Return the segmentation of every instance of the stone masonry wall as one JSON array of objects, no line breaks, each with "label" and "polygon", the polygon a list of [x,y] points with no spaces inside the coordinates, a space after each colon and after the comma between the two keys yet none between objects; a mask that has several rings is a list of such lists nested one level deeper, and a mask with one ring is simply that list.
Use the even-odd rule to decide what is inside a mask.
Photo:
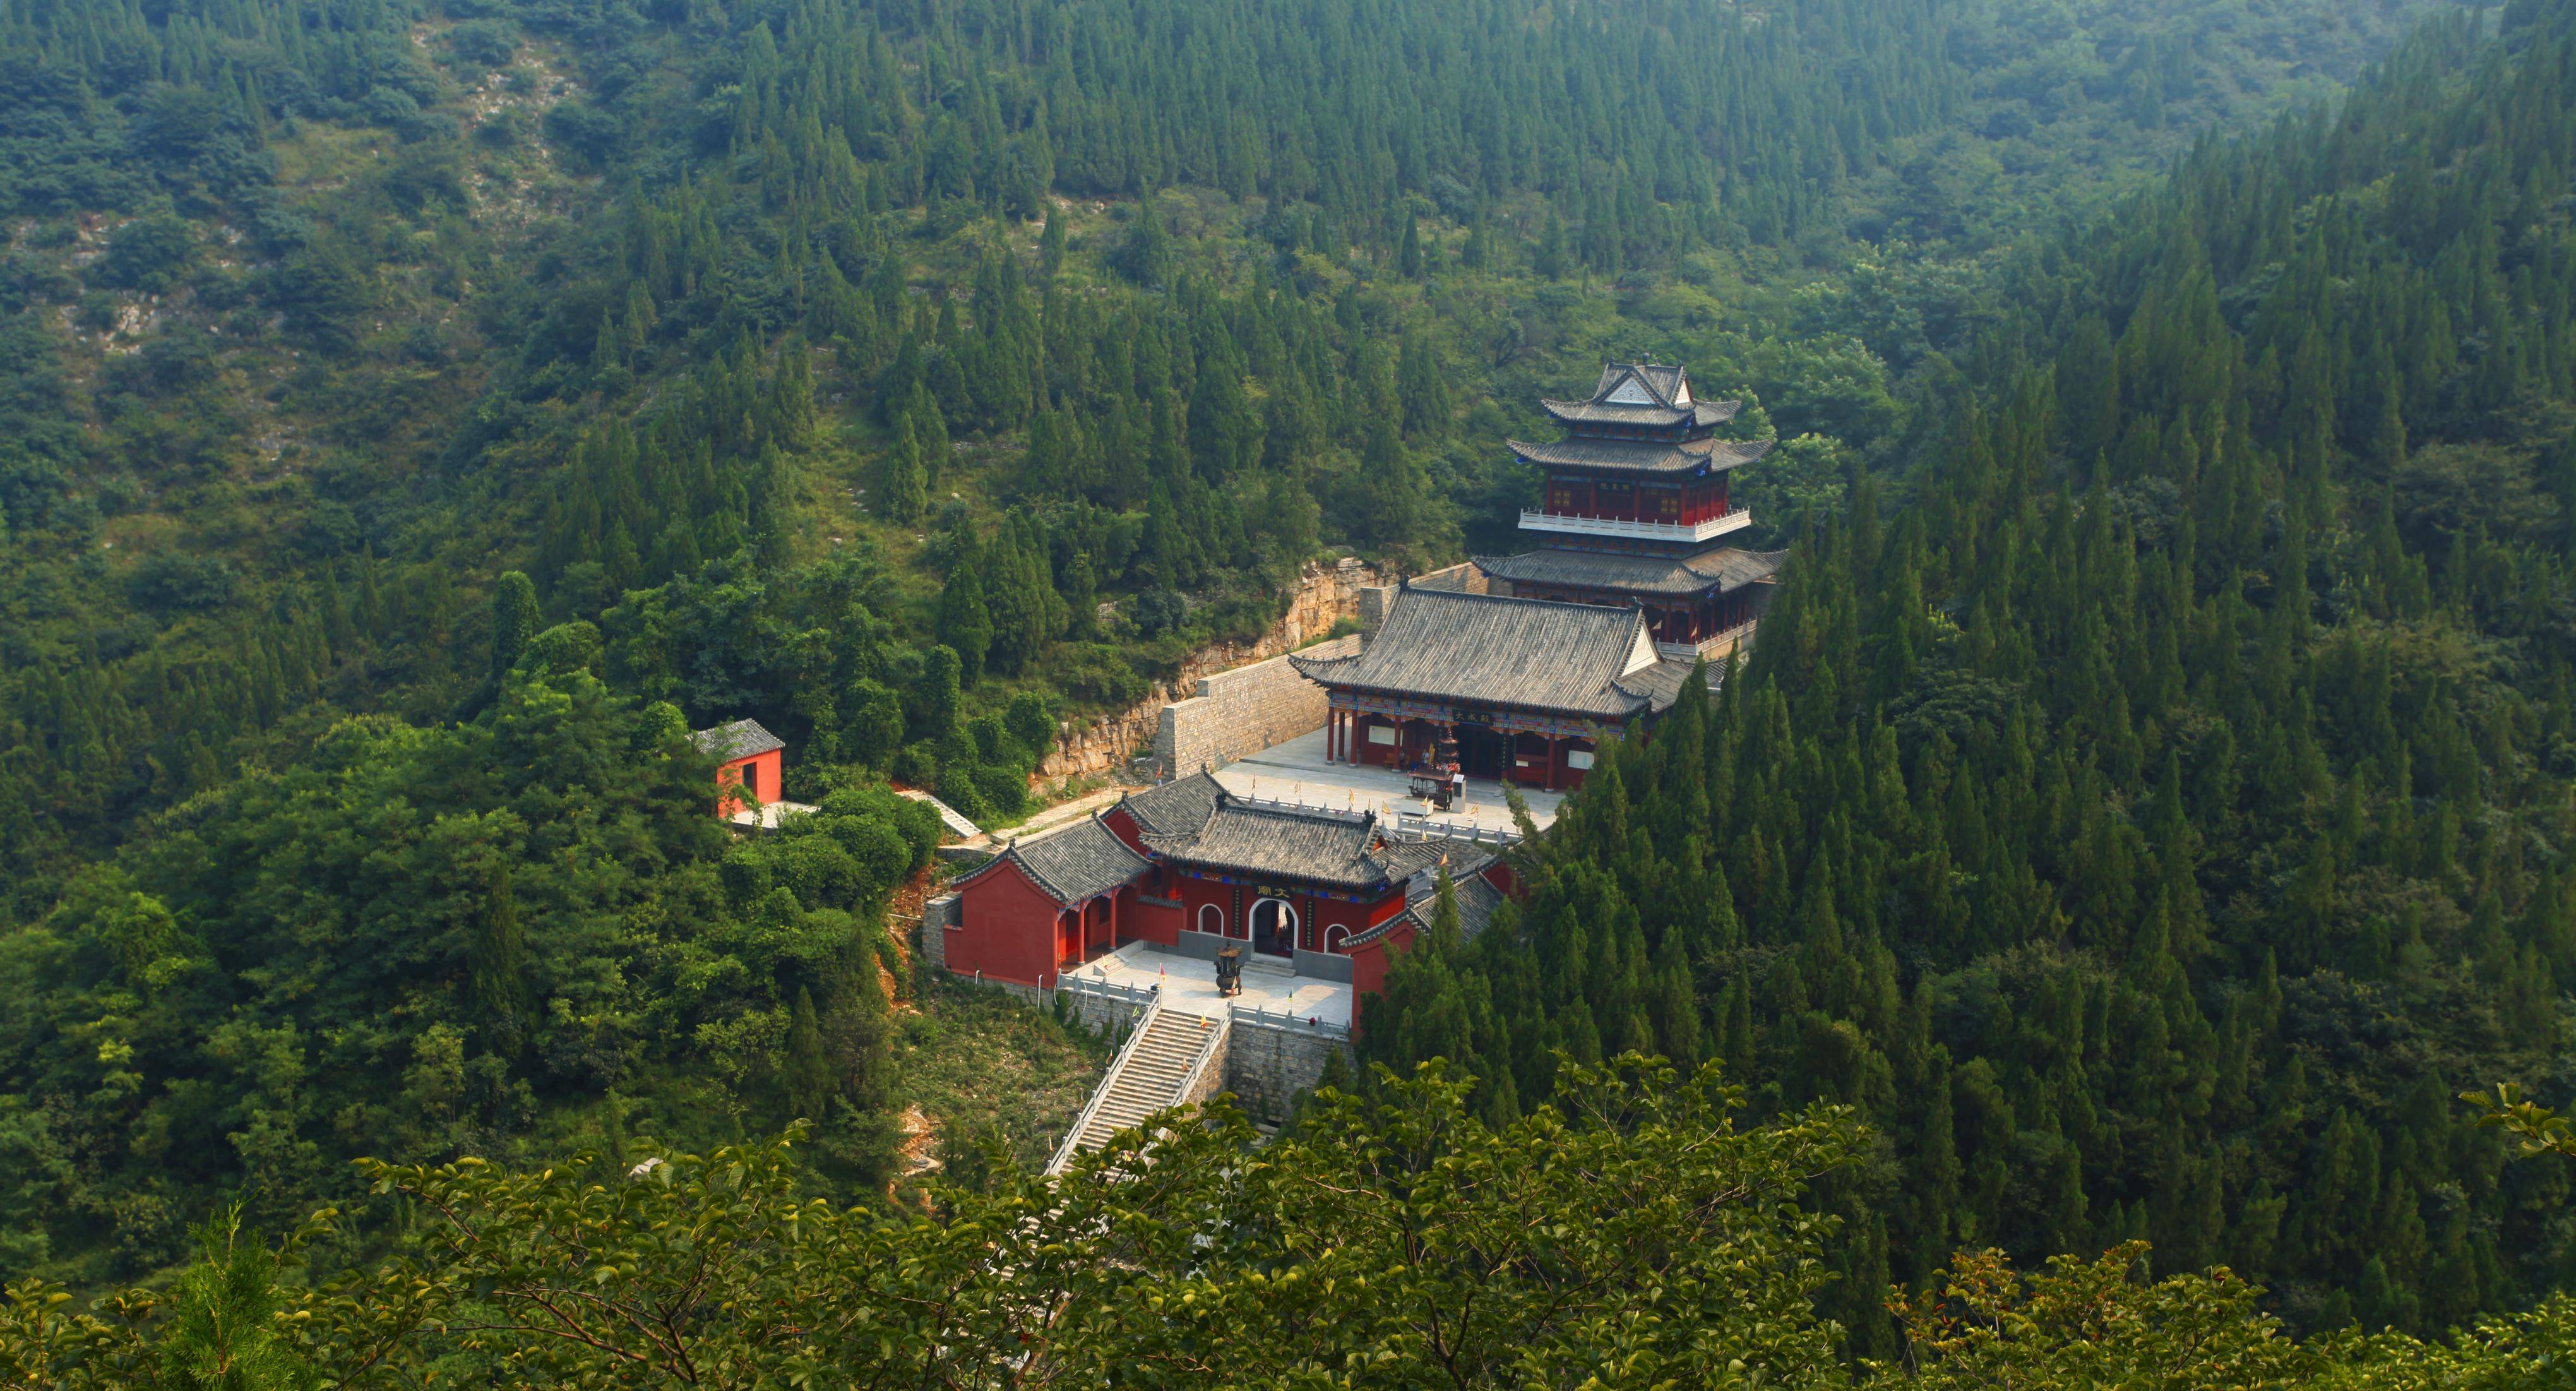
[{"label": "stone masonry wall", "polygon": [[935,970],[946,970],[944,954],[946,927],[959,922],[963,904],[960,896],[952,892],[929,899],[925,904],[921,920],[916,956]]},{"label": "stone masonry wall", "polygon": [[1225,1083],[1247,1115],[1276,1124],[1285,1121],[1298,1098],[1314,1089],[1322,1075],[1328,1056],[1342,1051],[1348,1064],[1348,1042],[1308,1029],[1253,1022],[1239,1013],[1235,1016],[1228,1044]]},{"label": "stone masonry wall", "polygon": [[1252,644],[1219,644],[1190,655],[1171,682],[1157,683],[1144,699],[1123,710],[1086,721],[1068,721],[1060,727],[1058,745],[1042,760],[1031,781],[1046,791],[1073,779],[1116,774],[1158,738],[1163,708],[1185,692],[1194,692],[1204,677],[1300,648],[1345,619],[1359,619],[1361,592],[1379,582],[1375,570],[1347,556],[1337,562],[1306,566],[1286,613]]},{"label": "stone masonry wall", "polygon": [[1231,1044],[1236,1031],[1228,1027],[1214,1045],[1214,1053],[1209,1066],[1175,1102],[1180,1105],[1199,1105],[1226,1088],[1225,1081],[1228,1073]]},{"label": "stone masonry wall", "polygon": [[[1237,759],[1323,727],[1327,713],[1327,691],[1300,675],[1284,655],[1200,679],[1197,696],[1162,708],[1155,745],[1155,776],[1165,779]],[[1360,641],[1356,634],[1304,648],[1298,655],[1331,659],[1358,654]]]},{"label": "stone masonry wall", "polygon": [[[1509,585],[1496,586],[1472,561],[1461,563],[1411,578],[1412,587],[1480,594],[1492,593],[1509,598]],[[1356,616],[1363,635],[1373,635],[1381,625],[1398,591],[1396,585],[1378,585],[1360,589],[1356,601]]]}]

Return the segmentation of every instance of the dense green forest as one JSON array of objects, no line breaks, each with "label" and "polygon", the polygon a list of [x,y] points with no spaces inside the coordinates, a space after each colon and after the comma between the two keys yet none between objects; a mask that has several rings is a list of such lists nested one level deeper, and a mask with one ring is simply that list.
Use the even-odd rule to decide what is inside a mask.
[{"label": "dense green forest", "polygon": [[0,1364],[18,1385],[71,1388],[377,1386],[904,1386],[1623,1387],[2146,1388],[2159,1391],[2510,1391],[2560,1384],[2576,1344],[2576,1306],[2567,1296],[2435,1342],[2394,1332],[2293,1342],[2250,1285],[2223,1272],[2144,1278],[2140,1242],[2020,1273],[1994,1251],[1960,1254],[1938,1287],[1900,1301],[1911,1340],[1904,1363],[1843,1363],[1835,1326],[1814,1312],[1835,1222],[1806,1205],[1812,1184],[1869,1148],[1850,1108],[1822,1103],[1748,1125],[1742,1089],[1630,1055],[1603,1069],[1560,1072],[1555,1103],[1500,1125],[1476,1116],[1471,1086],[1428,1067],[1408,1081],[1387,1076],[1374,1103],[1329,1093],[1298,1127],[1270,1141],[1231,1110],[1147,1144],[1134,1132],[1060,1181],[1004,1171],[977,1185],[934,1184],[937,1213],[911,1222],[805,1200],[793,1136],[705,1155],[623,1147],[526,1173],[482,1164],[364,1165],[371,1187],[424,1214],[389,1231],[381,1256],[315,1282],[299,1267],[341,1221],[328,1211],[274,1245],[225,1215],[199,1228],[199,1259],[166,1290],[124,1289],[83,1309],[45,1281],[15,1281],[0,1305]]},{"label": "dense green forest", "polygon": [[2022,369],[1970,399],[1918,471],[1812,526],[1750,662],[1603,765],[1526,865],[1531,894],[1516,925],[1406,961],[1372,1048],[1387,1059],[1445,1056],[1479,1073],[1478,1106],[1500,1118],[1549,1093],[1557,1048],[1582,1061],[1631,1048],[1724,1059],[1761,1083],[1761,1107],[1851,1103],[1883,1136],[1877,1157],[1827,1188],[1851,1223],[1838,1314],[1873,1355],[1894,1351],[1875,1290],[1929,1279],[1956,1245],[1999,1244],[2023,1260],[2148,1238],[2161,1270],[2224,1265],[2271,1288],[2292,1327],[2437,1329],[2538,1297],[2576,1275],[2576,1212],[2565,1167],[2517,1167],[2450,1099],[2489,1077],[2564,1088],[2576,1072],[2567,993],[2576,986],[2575,452],[2575,243],[2564,182],[2576,151],[2576,42],[2533,6],[2490,43],[2463,22],[2426,31],[2343,107],[2193,153],[2169,184],[2003,272]]},{"label": "dense green forest", "polygon": [[[386,1216],[348,1160],[549,1159],[648,1132],[699,1150],[813,1119],[798,1191],[851,1200],[895,1174],[897,1068],[936,1035],[884,920],[937,831],[889,777],[1007,822],[1060,722],[1132,702],[1199,644],[1259,631],[1302,563],[1343,549],[1403,569],[1504,548],[1527,488],[1499,445],[1613,354],[1680,360],[1782,445],[1745,480],[1768,542],[1809,538],[1757,667],[1676,723],[1706,782],[1620,759],[1540,858],[1520,929],[1424,960],[1389,1057],[1452,1056],[1498,1128],[1552,1094],[1550,1047],[1726,1058],[1765,1119],[1824,1097],[1858,1105],[1876,1148],[1824,1180],[1838,1280],[1819,1295],[1863,1356],[1892,1350],[1877,1291],[1989,1243],[2024,1260],[2149,1236],[2164,1270],[2237,1262],[2300,1332],[2365,1320],[2429,1329],[2536,1298],[2566,1271],[2565,1180],[2457,1127],[2450,1090],[2509,1076],[2563,1101],[2565,682],[2565,103],[2552,5],[2442,19],[2343,111],[2325,103],[2437,6],[2421,3],[1433,3],[688,3],[9,0],[0,13],[0,976],[0,1265],[95,1287],[185,1261],[189,1224],[231,1202],[272,1232],[322,1202]],[[825,809],[792,836],[735,844],[707,820],[690,728],[747,715],[789,738],[792,794]],[[371,1258],[388,1237],[352,1217],[304,1249],[312,1270]],[[2207,131],[2280,120],[2261,141],[2201,146]],[[2162,1037],[2152,1070],[2107,1038]]]}]

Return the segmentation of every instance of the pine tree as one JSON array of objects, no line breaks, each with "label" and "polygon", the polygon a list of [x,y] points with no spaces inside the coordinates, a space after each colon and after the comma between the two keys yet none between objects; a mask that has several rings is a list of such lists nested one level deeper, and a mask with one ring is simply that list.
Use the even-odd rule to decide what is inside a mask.
[{"label": "pine tree", "polygon": [[986,597],[983,576],[984,556],[970,525],[961,523],[955,533],[954,551],[938,603],[934,630],[941,644],[955,652],[961,664],[960,681],[969,688],[980,681],[995,632]]}]

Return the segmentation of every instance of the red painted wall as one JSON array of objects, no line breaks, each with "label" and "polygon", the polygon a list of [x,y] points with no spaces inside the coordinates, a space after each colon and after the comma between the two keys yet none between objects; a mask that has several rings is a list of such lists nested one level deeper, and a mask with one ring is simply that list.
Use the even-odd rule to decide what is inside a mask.
[{"label": "red painted wall", "polygon": [[[1339,926],[1352,936],[1403,911],[1402,886],[1395,886],[1384,898],[1371,902],[1355,902],[1293,888],[1286,897],[1299,919],[1298,945],[1308,950],[1322,951],[1328,929]],[[1181,909],[1167,910],[1176,926],[1201,931],[1201,908],[1214,906],[1222,916],[1227,934],[1233,940],[1250,942],[1249,916],[1254,905],[1264,896],[1243,885],[1240,910],[1236,906],[1237,886],[1168,869]]]},{"label": "red painted wall", "polygon": [[1372,998],[1383,993],[1385,979],[1395,954],[1411,946],[1415,933],[1408,923],[1391,931],[1385,936],[1349,953],[1353,969],[1353,1021],[1355,1029],[1359,1026]]},{"label": "red painted wall", "polygon": [[[1355,720],[1352,731],[1352,749],[1359,763],[1398,767],[1402,749],[1400,725],[1387,717],[1371,714],[1361,714]],[[1380,744],[1371,741],[1368,731],[1374,728],[1398,729],[1398,743]]]},{"label": "red painted wall", "polygon": [[[1406,924],[1391,931],[1385,936],[1352,951],[1354,1028],[1358,1025],[1371,997],[1382,993],[1386,977],[1396,955],[1410,947],[1416,935],[1411,925]],[[1517,878],[1509,866],[1498,860],[1481,873],[1483,877],[1507,894],[1517,893]]]},{"label": "red painted wall", "polygon": [[[1016,864],[1003,864],[961,888],[961,922],[946,930],[946,965],[954,973],[1035,986],[1051,986],[1054,982],[1060,905],[1029,881]],[[1126,905],[1120,905],[1124,925]]]},{"label": "red painted wall", "polygon": [[[739,783],[764,805],[780,800],[783,793],[783,750],[772,751],[722,764],[716,774],[719,788]],[[720,793],[718,815],[728,817],[745,809],[741,799],[726,793]]]},{"label": "red painted wall", "polygon": [[1130,812],[1123,806],[1115,806],[1101,815],[1100,820],[1107,829],[1131,850],[1141,855],[1146,853],[1140,837],[1140,829]]},{"label": "red painted wall", "polygon": [[1149,875],[1143,892],[1133,888],[1121,890],[1119,908],[1119,942],[1145,941],[1167,947],[1176,947],[1182,922],[1181,911],[1161,903],[1145,901],[1147,894],[1159,894]]}]

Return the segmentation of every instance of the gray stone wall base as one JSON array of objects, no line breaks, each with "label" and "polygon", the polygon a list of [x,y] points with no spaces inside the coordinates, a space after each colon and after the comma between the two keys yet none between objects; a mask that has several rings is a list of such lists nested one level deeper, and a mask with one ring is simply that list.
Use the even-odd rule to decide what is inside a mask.
[{"label": "gray stone wall base", "polygon": [[1237,1014],[1228,1040],[1225,1085],[1248,1115],[1275,1124],[1285,1122],[1299,1098],[1314,1090],[1323,1073],[1328,1056],[1342,1051],[1346,1065],[1350,1063],[1347,1041],[1303,1029],[1261,1024]]},{"label": "gray stone wall base", "polygon": [[[1196,696],[1163,707],[1155,743],[1156,775],[1163,780],[1227,763],[1323,727],[1328,710],[1325,689],[1303,678],[1283,655],[1199,679]],[[1355,655],[1359,649],[1356,634],[1302,648],[1300,656],[1323,659]]]}]

